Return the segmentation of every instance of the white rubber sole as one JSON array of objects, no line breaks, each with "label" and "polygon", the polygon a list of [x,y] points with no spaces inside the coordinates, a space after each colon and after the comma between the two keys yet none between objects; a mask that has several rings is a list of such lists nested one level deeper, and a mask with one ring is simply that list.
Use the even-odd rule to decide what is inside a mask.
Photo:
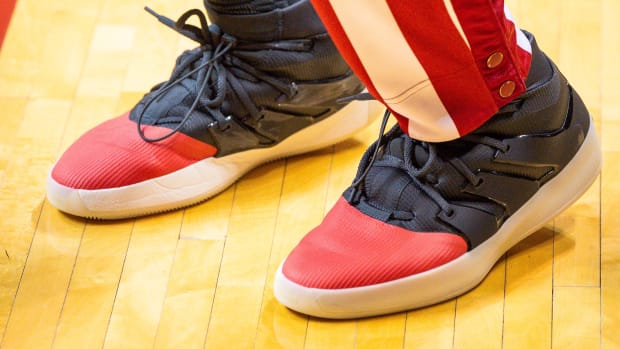
[{"label": "white rubber sole", "polygon": [[105,219],[120,219],[158,213],[192,205],[208,199],[226,188],[251,169],[261,164],[281,158],[316,150],[341,141],[364,128],[377,119],[384,107],[377,101],[354,101],[329,117],[290,136],[278,144],[270,148],[254,149],[218,158],[208,158],[167,175],[127,186],[107,189],[95,190],[76,189],[61,185],[49,175],[47,181],[47,197],[51,204],[60,210],[73,215],[90,218]]},{"label": "white rubber sole", "polygon": [[343,289],[325,289],[307,288],[290,280],[283,274],[281,265],[275,277],[274,293],[276,298],[283,304],[293,310],[310,315],[325,318],[340,319],[366,317],[391,313],[427,306],[453,298],[470,290],[482,281],[499,258],[514,245],[534,232],[577,200],[590,186],[595,180],[600,172],[602,160],[599,141],[592,123],[584,142],[575,156],[557,176],[547,183],[521,208],[503,224],[499,231],[488,240],[470,252],[440,267],[412,276],[385,283],[363,287]]}]

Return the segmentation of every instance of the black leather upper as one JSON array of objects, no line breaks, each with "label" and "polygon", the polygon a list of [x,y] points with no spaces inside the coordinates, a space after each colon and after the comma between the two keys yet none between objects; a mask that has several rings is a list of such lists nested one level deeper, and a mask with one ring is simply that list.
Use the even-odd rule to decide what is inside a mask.
[{"label": "black leather upper", "polygon": [[470,248],[475,248],[495,233],[505,221],[521,207],[546,183],[561,171],[577,152],[589,130],[590,117],[582,101],[553,64],[546,58],[544,64],[549,64],[551,76],[542,81],[538,81],[519,98],[508,105],[472,134],[450,142],[430,144],[411,139],[396,126],[381,140],[379,158],[373,163],[369,163],[376,143],[367,152],[361,163],[358,177],[371,165],[360,184],[345,191],[345,198],[362,212],[377,219],[417,232],[451,232],[462,236],[468,241]]},{"label": "black leather upper", "polygon": [[[353,74],[338,52],[324,29],[307,1],[301,1],[284,9],[260,15],[236,16],[219,17],[218,22],[226,24],[224,29],[215,24],[206,29],[185,24],[190,16],[204,16],[197,10],[188,11],[175,23],[159,15],[160,21],[201,44],[198,48],[183,53],[179,58],[170,80],[155,86],[130,113],[130,119],[143,125],[154,125],[169,128],[171,133],[180,132],[216,147],[218,157],[249,149],[274,145],[296,132],[331,115],[345,105],[336,101],[341,98],[357,94],[365,88]],[[238,33],[243,25],[258,25],[255,20],[269,26],[268,17],[287,18],[282,29],[270,40],[254,40],[250,37],[239,38],[228,33],[227,28]],[[306,22],[310,23],[307,27],[296,31],[295,27]],[[287,21],[303,20],[302,22],[289,26]],[[210,11],[209,16],[219,16]]]}]

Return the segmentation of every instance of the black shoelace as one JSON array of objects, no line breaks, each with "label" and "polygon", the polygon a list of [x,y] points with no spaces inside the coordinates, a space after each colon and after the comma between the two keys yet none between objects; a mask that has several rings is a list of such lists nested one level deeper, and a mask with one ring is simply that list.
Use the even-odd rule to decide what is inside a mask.
[{"label": "black shoelace", "polygon": [[[290,99],[296,94],[296,86],[294,82],[281,80],[257,69],[233,55],[234,50],[267,50],[272,49],[292,51],[305,51],[311,48],[312,42],[304,39],[267,42],[242,42],[230,35],[225,33],[216,25],[209,26],[203,12],[195,8],[184,13],[176,22],[146,7],[146,11],[156,17],[160,22],[186,37],[199,43],[200,47],[182,54],[170,78],[167,82],[155,86],[138,116],[137,127],[140,137],[147,142],[158,142],[168,138],[180,131],[189,119],[192,112],[199,108],[204,111],[210,118],[209,128],[217,126],[221,130],[229,129],[233,116],[223,114],[220,108],[230,87],[250,116],[250,120],[241,120],[250,126],[262,118],[261,110],[254,103],[240,81],[244,76],[265,82]],[[191,106],[172,131],[158,138],[149,138],[144,134],[143,123],[144,115],[149,106],[172,88],[187,79],[196,79],[195,96]],[[188,24],[187,21],[194,16],[199,17],[200,27]]]},{"label": "black shoelace", "polygon": [[[436,174],[442,166],[449,164],[473,186],[478,188],[484,180],[468,167],[466,163],[457,157],[453,157],[446,160],[440,156],[442,143],[432,143],[416,140],[410,137],[404,137],[404,148],[402,161],[391,157],[378,159],[380,150],[392,139],[401,134],[393,130],[385,134],[385,129],[391,112],[386,109],[381,125],[378,138],[367,151],[362,161],[362,167],[358,172],[357,178],[351,185],[352,191],[348,196],[347,200],[353,203],[365,202],[363,186],[366,177],[374,164],[381,164],[382,166],[398,168],[404,171],[410,177],[417,187],[439,206],[442,211],[450,218],[455,212],[448,200],[434,187],[438,182]],[[473,144],[481,144],[495,149],[501,152],[507,152],[510,147],[499,139],[484,135],[470,134],[459,138],[461,142]],[[414,153],[417,147],[422,147],[429,156],[422,165],[414,163]],[[403,211],[393,210],[391,217],[403,220],[413,219],[415,213]],[[515,110],[521,101],[517,100],[503,108],[502,112],[510,112]]]}]

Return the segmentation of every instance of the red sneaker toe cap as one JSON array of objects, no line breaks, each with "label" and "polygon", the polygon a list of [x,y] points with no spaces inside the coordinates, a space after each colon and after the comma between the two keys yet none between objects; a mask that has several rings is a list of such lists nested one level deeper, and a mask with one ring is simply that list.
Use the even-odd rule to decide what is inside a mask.
[{"label": "red sneaker toe cap", "polygon": [[382,222],[364,214],[341,198],[319,226],[306,235],[285,261],[282,270],[283,274],[290,280],[305,287],[325,289],[340,289],[367,286],[391,281],[421,273],[440,266],[453,260],[467,252],[467,242],[456,234],[436,232],[414,232]]},{"label": "red sneaker toe cap", "polygon": [[[169,138],[159,142],[148,143],[139,137],[136,124],[128,118],[128,113],[103,123],[87,132],[68,148],[55,165],[50,176],[58,183],[71,188],[93,190],[120,187],[159,177],[185,167],[205,158],[215,155],[217,149],[211,145],[202,142],[178,132]],[[149,137],[157,137],[173,131],[167,128],[152,126],[144,126]]]}]

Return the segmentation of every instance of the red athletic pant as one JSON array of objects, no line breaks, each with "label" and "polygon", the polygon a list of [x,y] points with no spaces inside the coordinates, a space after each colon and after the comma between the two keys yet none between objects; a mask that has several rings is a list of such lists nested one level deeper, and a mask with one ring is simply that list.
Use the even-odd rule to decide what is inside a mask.
[{"label": "red athletic pant", "polygon": [[503,0],[311,0],[332,38],[346,60],[374,97],[383,102],[395,115],[402,129],[415,139],[434,142],[451,140],[473,131],[495,114],[499,108],[508,103],[523,92],[531,60],[531,46],[525,35],[520,31]]}]

